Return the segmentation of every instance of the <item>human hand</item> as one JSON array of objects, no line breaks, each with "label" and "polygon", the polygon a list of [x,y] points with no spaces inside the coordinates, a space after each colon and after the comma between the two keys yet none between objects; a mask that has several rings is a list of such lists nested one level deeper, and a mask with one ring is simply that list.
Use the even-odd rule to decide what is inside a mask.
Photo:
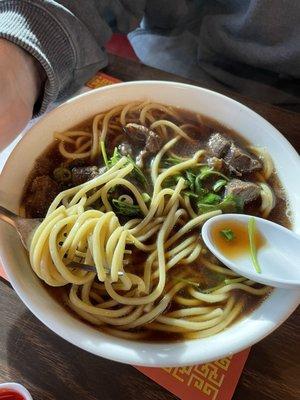
[{"label": "human hand", "polygon": [[40,93],[42,82],[42,69],[38,61],[28,53],[20,47],[4,39],[0,39],[0,151],[13,140],[17,135],[26,125],[32,116],[34,105]]}]

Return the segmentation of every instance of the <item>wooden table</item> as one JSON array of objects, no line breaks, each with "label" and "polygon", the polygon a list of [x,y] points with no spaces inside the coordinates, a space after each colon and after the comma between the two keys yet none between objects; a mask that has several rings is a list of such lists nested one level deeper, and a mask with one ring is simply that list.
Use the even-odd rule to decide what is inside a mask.
[{"label": "wooden table", "polygon": [[[33,316],[19,299],[8,283],[3,280],[0,283],[0,381],[15,381],[23,383],[32,393],[35,400],[111,400],[118,399],[169,400],[177,398],[143,375],[134,368],[97,357],[75,347],[54,334]],[[298,309],[284,324],[271,335],[257,344],[252,349],[233,399],[238,400],[295,400],[300,398],[299,372],[299,329],[300,315]],[[300,150],[300,115],[228,92],[224,93],[249,106],[277,127],[298,150]],[[154,69],[132,61],[125,60],[115,56],[110,56],[110,65],[105,72],[123,80],[160,79],[191,83],[200,86],[206,86],[201,82],[195,82]]]}]

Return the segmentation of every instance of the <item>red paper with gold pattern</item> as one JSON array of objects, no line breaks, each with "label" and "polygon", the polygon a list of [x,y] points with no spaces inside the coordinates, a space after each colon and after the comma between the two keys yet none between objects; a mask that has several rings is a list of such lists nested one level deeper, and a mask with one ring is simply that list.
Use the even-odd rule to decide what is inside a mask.
[{"label": "red paper with gold pattern", "polygon": [[[233,356],[209,363],[201,365],[171,368],[157,368],[135,367],[141,372],[181,399],[186,400],[229,400],[231,399],[249,353],[250,348]],[[117,83],[121,81],[99,71],[95,76],[85,84],[89,89],[93,89]],[[7,279],[4,271],[0,264],[0,276]]]},{"label": "red paper with gold pattern", "polygon": [[98,72],[95,76],[86,83],[86,86],[91,89],[99,88],[100,87],[107,86],[112,84],[121,82],[119,79],[112,77],[104,73],[100,72]]},{"label": "red paper with gold pattern", "polygon": [[181,399],[186,400],[227,400],[231,399],[247,358],[249,353],[250,349],[226,358],[206,364],[182,367],[164,368],[157,368],[135,367],[140,371]]}]

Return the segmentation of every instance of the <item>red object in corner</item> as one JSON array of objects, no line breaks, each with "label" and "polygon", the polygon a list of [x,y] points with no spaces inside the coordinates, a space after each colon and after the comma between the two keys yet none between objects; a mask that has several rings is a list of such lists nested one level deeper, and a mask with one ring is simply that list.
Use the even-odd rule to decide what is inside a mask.
[{"label": "red object in corner", "polygon": [[10,389],[0,389],[0,400],[25,400],[25,398],[18,392],[14,390]]},{"label": "red object in corner", "polygon": [[138,59],[126,35],[115,33],[112,37],[105,47],[106,47],[107,52],[125,58],[137,61]]}]

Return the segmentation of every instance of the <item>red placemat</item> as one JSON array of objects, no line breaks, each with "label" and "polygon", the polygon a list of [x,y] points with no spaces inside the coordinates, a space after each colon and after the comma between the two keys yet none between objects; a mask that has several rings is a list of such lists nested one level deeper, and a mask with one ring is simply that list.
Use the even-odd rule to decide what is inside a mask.
[{"label": "red placemat", "polygon": [[[247,349],[242,352],[226,358],[205,364],[192,366],[169,368],[158,368],[136,367],[135,368],[183,400],[229,400],[231,399],[249,353],[250,349]],[[121,81],[99,71],[94,77],[86,83],[86,88],[93,89],[119,82]],[[7,279],[6,274],[0,264],[0,276]]]}]

